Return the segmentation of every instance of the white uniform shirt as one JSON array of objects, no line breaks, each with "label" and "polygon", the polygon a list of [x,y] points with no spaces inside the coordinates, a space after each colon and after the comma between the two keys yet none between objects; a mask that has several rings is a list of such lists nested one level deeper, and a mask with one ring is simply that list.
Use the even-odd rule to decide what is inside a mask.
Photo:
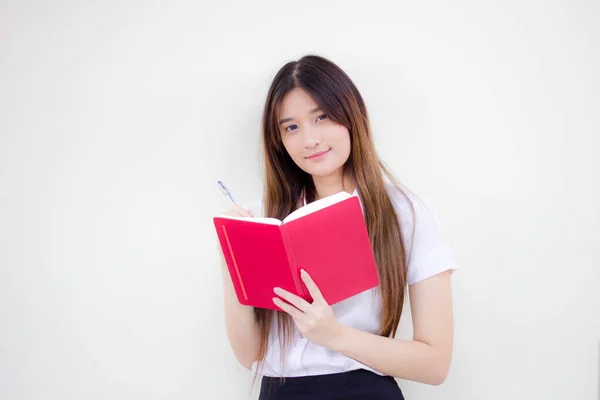
[{"label": "white uniform shirt", "polygon": [[[402,231],[406,247],[410,255],[407,273],[407,284],[411,285],[444,271],[456,269],[451,250],[440,232],[434,211],[415,195],[408,194],[408,199],[393,186],[388,184],[387,188],[397,214],[402,222]],[[283,376],[288,377],[316,375],[345,372],[357,369],[367,369],[383,376],[383,374],[351,358],[310,342],[295,331],[296,338],[286,350],[286,358],[281,365],[280,342],[275,318],[270,334],[268,349],[262,374],[266,376]],[[377,333],[381,321],[382,301],[378,288],[373,288],[333,305],[332,309],[337,319],[341,324],[372,333]],[[249,206],[255,216],[260,217],[263,213],[262,203],[258,202]],[[415,229],[413,238],[413,221],[409,199],[413,205],[415,217]],[[254,361],[252,368],[253,374],[257,373],[258,362]],[[355,189],[354,195],[359,195]]]}]

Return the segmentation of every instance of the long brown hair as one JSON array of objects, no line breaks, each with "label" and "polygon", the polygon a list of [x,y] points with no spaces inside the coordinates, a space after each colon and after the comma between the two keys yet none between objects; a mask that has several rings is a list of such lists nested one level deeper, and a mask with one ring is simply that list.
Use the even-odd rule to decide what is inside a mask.
[{"label": "long brown hair", "polygon": [[[309,94],[331,120],[346,127],[350,133],[351,147],[350,155],[344,166],[344,172],[354,180],[363,206],[364,216],[380,279],[380,290],[382,298],[382,318],[378,334],[390,337],[395,335],[403,307],[406,282],[407,258],[398,217],[387,191],[383,174],[404,195],[399,184],[376,154],[366,108],[362,97],[350,78],[334,63],[322,57],[309,55],[297,61],[287,63],[277,73],[268,92],[262,118],[262,135],[265,169],[264,216],[282,219],[297,208],[298,202],[304,189],[307,203],[316,199],[316,191],[311,176],[298,167],[289,156],[282,143],[278,120],[282,101],[285,95],[295,88],[302,88]],[[286,347],[291,341],[291,335],[294,330],[293,320],[285,313],[255,307],[254,311],[260,334],[260,344],[258,358],[260,370],[264,364],[273,318],[277,318],[278,333],[282,347],[281,352],[283,361]]]}]

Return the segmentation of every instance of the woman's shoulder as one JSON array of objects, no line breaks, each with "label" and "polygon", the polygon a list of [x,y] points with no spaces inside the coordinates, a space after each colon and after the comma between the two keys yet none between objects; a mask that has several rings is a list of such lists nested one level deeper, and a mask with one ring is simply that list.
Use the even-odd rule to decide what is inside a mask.
[{"label": "woman's shoulder", "polygon": [[398,187],[389,183],[385,186],[397,213],[401,216],[403,215],[412,217],[431,218],[436,219],[435,212],[435,208],[431,199],[425,196],[418,195],[415,193],[404,187]]},{"label": "woman's shoulder", "polygon": [[391,201],[398,216],[403,222],[410,220],[416,217],[417,215],[427,211],[429,207],[428,202],[413,192],[403,187],[399,187],[387,182],[386,189]]},{"label": "woman's shoulder", "polygon": [[439,223],[431,200],[422,196],[420,196],[409,190],[403,187],[399,187],[388,183],[386,187],[388,194],[404,230],[415,228],[423,230],[439,230]]},{"label": "woman's shoulder", "polygon": [[410,256],[407,281],[412,284],[447,269],[453,270],[457,268],[449,245],[442,232],[441,227],[431,200],[423,198],[410,191],[398,188],[393,185],[388,185],[388,193],[398,216],[405,244]]}]

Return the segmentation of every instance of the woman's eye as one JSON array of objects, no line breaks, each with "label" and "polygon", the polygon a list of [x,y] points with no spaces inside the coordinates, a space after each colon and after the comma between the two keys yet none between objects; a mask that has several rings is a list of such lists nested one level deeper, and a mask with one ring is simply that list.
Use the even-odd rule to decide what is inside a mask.
[{"label": "woman's eye", "polygon": [[293,130],[297,129],[297,125],[292,125],[288,126],[285,130],[288,132],[292,131]]},{"label": "woman's eye", "polygon": [[323,114],[317,117],[317,121],[322,120],[327,118],[327,115],[325,114]]}]

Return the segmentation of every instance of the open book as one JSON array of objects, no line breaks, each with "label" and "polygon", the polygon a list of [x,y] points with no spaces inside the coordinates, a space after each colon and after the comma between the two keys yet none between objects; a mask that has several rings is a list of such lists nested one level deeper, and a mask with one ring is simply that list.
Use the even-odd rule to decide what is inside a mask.
[{"label": "open book", "polygon": [[331,305],[378,285],[379,279],[359,199],[345,192],[341,192],[302,207],[288,215],[283,221],[273,218],[256,218],[221,216],[212,218],[238,299],[241,304],[278,310],[272,300],[274,296],[273,287],[280,287],[293,293],[310,302],[312,299],[300,276],[300,270],[304,269],[311,275],[327,302]]}]

